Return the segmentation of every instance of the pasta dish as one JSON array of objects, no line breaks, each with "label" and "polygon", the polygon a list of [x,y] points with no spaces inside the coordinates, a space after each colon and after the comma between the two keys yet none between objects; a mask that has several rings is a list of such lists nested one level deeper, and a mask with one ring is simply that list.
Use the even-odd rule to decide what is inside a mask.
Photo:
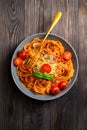
[{"label": "pasta dish", "polygon": [[18,51],[17,55],[18,56],[14,58],[13,62],[16,68],[19,79],[23,84],[26,87],[34,93],[37,94],[43,94],[41,95],[48,94],[57,94],[61,91],[67,88],[74,74],[74,69],[72,60],[73,56],[71,52],[65,49],[63,45],[60,41],[47,39],[42,46],[42,40],[38,38],[34,38],[31,42],[25,44],[22,50]]}]

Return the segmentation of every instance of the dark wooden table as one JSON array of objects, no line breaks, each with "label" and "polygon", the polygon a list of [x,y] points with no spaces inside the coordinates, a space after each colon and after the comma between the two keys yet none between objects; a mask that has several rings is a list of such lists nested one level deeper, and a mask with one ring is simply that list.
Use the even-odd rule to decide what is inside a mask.
[{"label": "dark wooden table", "polygon": [[[0,0],[0,130],[87,130],[87,0]],[[72,44],[76,51],[79,59],[79,73],[78,78],[75,84],[71,90],[66,94],[62,97],[58,99],[52,101],[44,102],[34,100],[26,96],[22,93],[18,89],[12,79],[10,68],[11,58],[14,51],[18,44],[24,39],[32,34],[40,32],[46,32],[50,24],[53,17],[58,10],[62,11],[63,15],[60,21],[53,30],[52,32],[62,36],[66,39]]]}]

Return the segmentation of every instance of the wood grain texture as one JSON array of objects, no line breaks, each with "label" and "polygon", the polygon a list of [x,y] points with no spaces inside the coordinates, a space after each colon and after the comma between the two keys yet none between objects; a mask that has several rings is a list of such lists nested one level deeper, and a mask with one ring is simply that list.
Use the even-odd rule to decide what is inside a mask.
[{"label": "wood grain texture", "polygon": [[84,129],[85,130],[87,129],[87,99],[86,101],[87,97],[87,79],[86,81],[87,73],[87,64],[86,66],[87,62],[87,1],[81,0],[79,2],[79,60],[80,64],[79,79],[79,88],[78,103],[78,109],[79,107],[78,112],[78,129],[80,130]]},{"label": "wood grain texture", "polygon": [[16,47],[24,38],[24,1],[22,0],[19,1],[15,0],[1,0],[0,3],[0,13],[1,11],[0,18],[0,56],[1,54],[0,59],[0,129],[7,130],[7,129],[12,130],[16,130],[14,129],[21,130],[22,128],[22,106],[21,93],[19,97],[19,90],[18,93],[15,85],[16,84],[14,84],[11,76],[10,67],[11,59],[13,51]]},{"label": "wood grain texture", "polygon": [[[87,82],[86,78],[87,74],[87,0],[0,0],[0,130],[87,130]],[[52,32],[62,36],[72,44],[77,53],[79,60],[79,73],[78,78],[74,86],[69,92],[59,99],[51,101],[45,102],[37,101],[27,97],[18,90],[12,79],[10,69],[10,65],[11,59],[13,52],[17,46],[22,40],[30,35],[41,32],[46,32],[55,14],[58,10],[62,11],[62,18],[53,30]]]}]

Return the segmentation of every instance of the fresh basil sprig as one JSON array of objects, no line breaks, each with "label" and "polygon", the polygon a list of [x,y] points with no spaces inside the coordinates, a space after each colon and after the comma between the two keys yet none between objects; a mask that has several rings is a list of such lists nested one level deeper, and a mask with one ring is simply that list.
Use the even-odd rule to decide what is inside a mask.
[{"label": "fresh basil sprig", "polygon": [[54,75],[52,74],[43,73],[39,72],[33,72],[33,74],[35,77],[44,79],[51,80],[54,78]]}]

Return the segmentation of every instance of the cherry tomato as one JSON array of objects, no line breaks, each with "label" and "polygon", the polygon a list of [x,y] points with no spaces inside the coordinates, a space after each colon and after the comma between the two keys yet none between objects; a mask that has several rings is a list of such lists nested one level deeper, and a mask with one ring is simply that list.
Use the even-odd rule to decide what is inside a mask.
[{"label": "cherry tomato", "polygon": [[18,50],[17,56],[23,59],[26,58],[27,52],[24,50],[20,50],[19,52]]},{"label": "cherry tomato", "polygon": [[65,53],[64,51],[63,58],[66,60],[70,60],[72,57],[72,53],[68,51],[66,51]]},{"label": "cherry tomato", "polygon": [[65,81],[60,81],[60,84],[59,82],[58,87],[62,90],[68,87],[68,83]]},{"label": "cherry tomato", "polygon": [[57,95],[56,94],[60,93],[60,89],[57,85],[53,85],[55,86],[52,86],[50,92],[51,90],[51,94]]},{"label": "cherry tomato", "polygon": [[48,64],[43,64],[41,67],[41,71],[42,73],[47,72],[48,74],[51,70],[51,66]]},{"label": "cherry tomato", "polygon": [[23,64],[23,60],[19,57],[15,57],[13,60],[13,62],[15,66],[19,66]]}]

